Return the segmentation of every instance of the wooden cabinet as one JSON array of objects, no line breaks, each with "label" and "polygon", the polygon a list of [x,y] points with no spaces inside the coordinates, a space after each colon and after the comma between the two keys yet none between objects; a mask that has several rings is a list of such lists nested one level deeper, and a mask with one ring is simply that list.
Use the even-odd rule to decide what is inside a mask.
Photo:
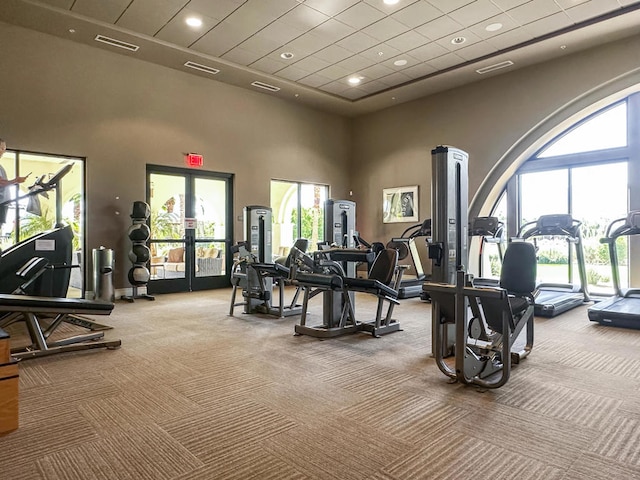
[{"label": "wooden cabinet", "polygon": [[19,402],[18,398],[19,386],[19,379],[18,364],[11,359],[10,350],[10,336],[0,328],[0,435],[14,430],[18,428],[18,408]]}]

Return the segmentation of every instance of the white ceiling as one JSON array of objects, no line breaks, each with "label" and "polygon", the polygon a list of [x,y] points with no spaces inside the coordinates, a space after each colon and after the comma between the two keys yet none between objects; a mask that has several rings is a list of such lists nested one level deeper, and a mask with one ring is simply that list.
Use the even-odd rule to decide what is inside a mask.
[{"label": "white ceiling", "polygon": [[[400,0],[394,5],[386,5],[383,0],[2,0],[0,20],[203,76],[344,114],[356,114],[374,110],[593,46],[640,32],[640,1],[618,0]],[[134,52],[95,41],[97,34],[140,47]],[[220,71],[216,74],[206,73],[183,66],[188,60]],[[482,75],[475,70],[502,63],[514,62],[511,66]],[[271,93],[251,85],[255,81],[281,89]],[[197,17],[203,22],[199,28],[189,27],[185,22],[188,17]],[[360,78],[361,84],[352,87],[347,80],[354,75]],[[501,23],[501,29],[488,31],[486,26]],[[294,54],[291,59],[282,59],[282,53]],[[465,38],[462,43],[451,42],[457,38]],[[398,59],[407,63],[397,66]]]}]

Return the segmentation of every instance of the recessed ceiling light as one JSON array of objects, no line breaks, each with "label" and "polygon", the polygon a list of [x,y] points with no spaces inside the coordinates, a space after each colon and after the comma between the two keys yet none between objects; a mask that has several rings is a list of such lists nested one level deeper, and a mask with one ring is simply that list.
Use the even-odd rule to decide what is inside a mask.
[{"label": "recessed ceiling light", "polygon": [[399,59],[399,60],[394,61],[394,65],[397,66],[403,66],[407,64],[408,63],[407,60],[403,59]]},{"label": "recessed ceiling light", "polygon": [[294,54],[290,52],[284,52],[280,54],[280,56],[282,59],[289,60],[293,58],[294,56]]},{"label": "recessed ceiling light", "polygon": [[394,5],[398,3],[400,1],[398,0],[384,0],[384,3],[388,5]]},{"label": "recessed ceiling light", "polygon": [[487,25],[485,28],[486,31],[490,32],[494,32],[500,30],[503,26],[503,24],[498,22]]},{"label": "recessed ceiling light", "polygon": [[75,29],[71,28],[67,31],[69,31],[69,33],[73,34],[77,31]]},{"label": "recessed ceiling light", "polygon": [[352,85],[357,85],[361,83],[362,79],[362,77],[357,76],[353,76],[348,79],[348,83]]},{"label": "recessed ceiling light", "polygon": [[456,37],[451,40],[451,43],[455,45],[459,45],[464,43],[466,42],[466,38],[461,36],[457,37]]},{"label": "recessed ceiling light", "polygon": [[188,17],[185,21],[187,24],[188,25],[192,27],[198,27],[202,26],[202,21],[200,18],[194,17]]}]

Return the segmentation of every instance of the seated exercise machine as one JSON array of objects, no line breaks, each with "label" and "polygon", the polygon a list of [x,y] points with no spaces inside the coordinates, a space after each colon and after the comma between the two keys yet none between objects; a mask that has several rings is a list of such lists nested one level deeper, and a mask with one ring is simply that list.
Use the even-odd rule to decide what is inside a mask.
[{"label": "seated exercise machine", "polygon": [[[323,338],[364,331],[376,336],[400,330],[399,323],[391,318],[393,307],[397,302],[397,289],[401,276],[402,268],[397,266],[398,255],[396,249],[382,249],[377,253],[368,248],[355,248],[356,205],[353,201],[328,199],[324,206],[324,233],[325,243],[312,257],[294,249],[294,263],[296,267],[292,274],[292,282],[305,289],[301,319],[294,329],[296,335],[306,335]],[[362,322],[355,318],[355,292],[372,294],[378,297],[377,317],[372,321]],[[322,324],[312,325],[307,324],[309,301],[318,295],[322,295]],[[356,267],[359,263],[371,265],[367,279],[356,279]],[[383,311],[385,303],[389,305],[385,315]]]},{"label": "seated exercise machine", "polygon": [[620,279],[620,273],[617,246],[617,241],[620,237],[640,235],[640,211],[630,211],[626,217],[614,220],[607,228],[605,236],[599,241],[608,245],[614,291],[614,295],[607,299],[596,303],[588,308],[588,316],[590,320],[604,325],[640,329],[640,289],[636,288],[622,289]]},{"label": "seated exercise machine", "polygon": [[[398,266],[398,251],[387,247],[377,254],[366,279],[347,276],[343,264],[365,262],[374,252],[349,248],[331,248],[315,252],[312,258],[297,250],[294,260],[298,266],[291,279],[294,283],[304,288],[303,308],[300,323],[294,326],[295,335],[307,335],[322,338],[328,338],[350,333],[361,332],[371,333],[375,337],[400,330],[400,324],[392,318],[393,307],[398,304],[398,286],[404,269]],[[372,321],[363,321],[356,319],[354,292],[371,294],[378,297],[376,316]],[[312,326],[307,324],[309,301],[319,294],[323,294],[323,324]],[[385,304],[389,305],[384,312]]]},{"label": "seated exercise machine", "polygon": [[[536,265],[535,249],[530,243],[514,242],[507,248],[498,287],[484,288],[473,287],[471,277],[461,270],[457,272],[455,285],[425,283],[424,288],[429,291],[432,298],[435,333],[435,359],[439,369],[453,380],[486,388],[497,388],[508,382],[512,363],[516,364],[530,353],[533,346],[534,318],[534,308],[533,291],[535,287]],[[448,365],[443,354],[446,339],[446,326],[453,324],[455,332],[454,367]],[[526,326],[526,343],[524,348],[513,350],[516,341]]]},{"label": "seated exercise machine", "polygon": [[[260,313],[283,317],[301,314],[302,306],[297,302],[302,289],[297,288],[290,303],[285,306],[284,295],[285,286],[292,285],[289,281],[292,258],[291,251],[287,257],[271,262],[271,211],[270,207],[248,206],[244,208],[245,234],[246,240],[230,248],[235,260],[231,275],[232,292],[229,315],[233,315],[235,306],[244,305],[244,313]],[[308,240],[298,238],[293,247],[301,251],[306,252],[308,245]],[[279,304],[274,306],[272,300],[274,284],[278,289]],[[236,304],[237,288],[242,290],[243,301]]]},{"label": "seated exercise machine", "polygon": [[104,332],[97,332],[69,337],[55,341],[49,339],[57,328],[72,315],[109,315],[115,306],[112,302],[94,301],[82,299],[42,297],[12,294],[0,294],[0,328],[4,328],[8,325],[17,321],[24,321],[26,325],[32,343],[24,349],[11,349],[12,356],[17,359],[24,359],[45,356],[65,352],[101,348],[115,349],[121,345],[121,340],[108,341],[101,340],[104,336]]},{"label": "seated exercise machine", "polygon": [[[465,265],[468,260],[468,153],[451,147],[440,146],[432,151],[432,241],[429,247],[429,256],[432,260],[432,281],[424,283],[423,288],[432,298],[432,353],[439,369],[453,381],[489,388],[498,388],[509,380],[512,364],[527,356],[533,347],[534,318],[533,291],[535,287],[536,263],[534,246],[525,242],[513,242],[506,250],[498,288],[478,288],[473,286],[472,277],[465,272]],[[517,348],[519,337],[526,327],[526,345],[521,349]]]},{"label": "seated exercise machine", "polygon": [[567,214],[541,215],[536,221],[527,223],[520,228],[517,236],[524,240],[544,236],[557,236],[564,237],[569,244],[574,246],[579,274],[580,284],[569,283],[538,283],[535,295],[535,315],[547,317],[553,317],[590,301],[587,285],[586,269],[580,227],[582,223]]}]

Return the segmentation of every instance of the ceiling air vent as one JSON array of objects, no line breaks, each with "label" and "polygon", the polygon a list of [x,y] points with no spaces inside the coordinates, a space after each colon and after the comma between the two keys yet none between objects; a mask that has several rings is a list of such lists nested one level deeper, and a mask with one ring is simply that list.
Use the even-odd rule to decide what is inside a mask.
[{"label": "ceiling air vent", "polygon": [[496,64],[485,67],[480,68],[475,71],[479,74],[483,74],[504,68],[510,66],[514,64],[512,61],[508,60]]},{"label": "ceiling air vent", "polygon": [[97,35],[95,38],[96,41],[104,43],[115,47],[120,48],[134,52],[141,48],[137,45],[136,45],[119,40],[104,36],[105,35]]},{"label": "ceiling air vent", "polygon": [[255,81],[250,84],[253,86],[273,92],[276,92],[280,90],[280,87],[278,87],[258,81]]},{"label": "ceiling air vent", "polygon": [[220,72],[220,70],[213,67],[208,66],[196,63],[191,61],[184,62],[184,66],[200,71],[214,75]]}]

